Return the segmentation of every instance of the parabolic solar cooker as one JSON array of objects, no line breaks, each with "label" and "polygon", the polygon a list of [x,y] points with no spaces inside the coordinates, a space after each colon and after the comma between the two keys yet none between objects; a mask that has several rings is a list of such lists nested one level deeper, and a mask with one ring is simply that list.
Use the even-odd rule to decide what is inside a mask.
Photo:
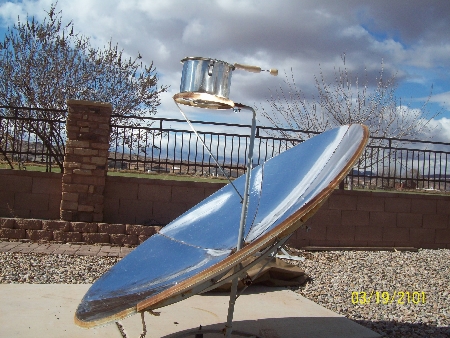
[{"label": "parabolic solar cooker", "polygon": [[[223,331],[228,338],[232,333],[232,321],[237,292],[237,281],[246,277],[246,271],[268,256],[273,255],[302,224],[314,214],[348,173],[363,152],[369,136],[368,127],[358,124],[346,125],[322,133],[289,149],[252,169],[252,155],[255,125],[255,111],[250,107],[235,103],[229,99],[232,72],[238,68],[260,73],[260,67],[232,64],[209,58],[189,57],[182,60],[183,66],[180,92],[174,96],[174,102],[200,108],[217,109],[230,109],[237,107],[253,111],[253,119],[246,173],[207,198],[180,216],[135,249],[115,265],[93,284],[82,299],[75,314],[75,323],[82,327],[89,328],[117,321],[133,314],[154,310],[210,290],[232,281],[227,322]],[[277,70],[269,70],[271,74],[277,75]],[[187,121],[192,126],[180,108]]]}]

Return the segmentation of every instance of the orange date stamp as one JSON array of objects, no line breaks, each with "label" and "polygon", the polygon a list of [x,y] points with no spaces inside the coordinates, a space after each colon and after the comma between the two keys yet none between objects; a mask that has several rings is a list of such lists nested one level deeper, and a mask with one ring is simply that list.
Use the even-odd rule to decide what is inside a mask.
[{"label": "orange date stamp", "polygon": [[351,294],[351,298],[352,304],[356,304],[363,305],[372,303],[375,304],[383,304],[385,305],[394,303],[402,305],[409,304],[426,304],[426,293],[423,291],[416,291],[412,292],[408,291],[396,291],[392,292],[384,291],[374,291],[374,290],[370,292],[358,291],[353,291]]}]

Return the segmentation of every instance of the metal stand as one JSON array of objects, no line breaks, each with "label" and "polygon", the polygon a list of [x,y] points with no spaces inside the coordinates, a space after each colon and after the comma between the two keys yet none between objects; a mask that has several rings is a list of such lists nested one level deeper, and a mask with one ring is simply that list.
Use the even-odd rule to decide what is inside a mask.
[{"label": "metal stand", "polygon": [[[238,279],[243,277],[248,269],[250,269],[261,261],[270,256],[274,257],[277,250],[285,244],[291,236],[291,234],[277,241],[267,248],[260,252],[256,254],[257,258],[252,262],[244,267],[242,267],[238,263],[237,268],[233,268],[234,274],[218,281],[209,281],[209,287],[203,287],[201,293],[205,293],[223,285],[223,284],[227,283],[232,279]],[[183,333],[179,335],[173,336],[177,338],[188,337],[203,338],[203,334],[214,333],[223,334],[227,334],[226,329],[220,330],[204,330],[200,325],[199,329]],[[230,335],[242,337],[257,338],[263,338],[261,337],[247,332],[232,330],[232,325],[230,325]],[[240,293],[242,293],[248,286],[247,284]],[[254,277],[255,279],[259,274],[259,273]],[[260,271],[261,272],[264,267],[262,267]],[[234,315],[232,311],[231,316]],[[233,299],[236,300],[236,297]],[[236,293],[237,296],[237,290]]]},{"label": "metal stand", "polygon": [[[244,230],[248,212],[248,204],[250,184],[251,173],[253,165],[253,152],[256,129],[256,113],[253,108],[236,102],[233,106],[238,109],[250,110],[252,113],[252,120],[250,140],[247,162],[245,185],[244,195],[242,197],[234,185],[225,174],[241,199],[242,206],[240,222],[238,235],[237,250],[238,251],[242,249],[244,241]],[[232,281],[229,304],[227,319],[227,322],[225,326],[225,337],[230,338],[231,337],[232,329],[232,323],[235,303],[237,296],[237,290],[240,272],[242,268],[240,263],[234,267],[234,277]],[[189,120],[177,104],[180,111],[192,129],[218,165],[220,166],[218,162],[203,142]],[[197,106],[201,108],[203,106]]]},{"label": "metal stand", "polygon": [[201,138],[196,130],[186,115],[179,106],[177,102],[175,100],[175,103],[177,106],[180,112],[195,134],[197,138],[208,152],[215,162],[218,167],[222,173],[227,179],[236,192],[239,196],[241,200],[241,204],[243,201],[243,197],[242,197],[232,181],[231,181],[230,177],[226,174],[224,170],[217,160],[215,156],[213,155],[211,151],[207,146],[202,138]]},{"label": "metal stand", "polygon": [[[240,104],[235,104],[235,107],[252,111],[252,123],[250,141],[249,149],[248,153],[246,177],[244,194],[243,198],[240,223],[237,246],[237,251],[241,250],[244,242],[243,235],[247,216],[248,208],[248,203],[250,182],[251,172],[253,164],[253,152],[255,135],[256,127],[256,114],[255,110],[251,107]],[[238,282],[238,277],[235,277],[232,282],[229,304],[227,319],[225,335],[227,338],[231,337],[232,329],[232,323],[235,303],[236,299]],[[237,265],[234,270],[236,274],[240,270],[238,265]]]},{"label": "metal stand", "polygon": [[294,256],[292,255],[282,247],[280,247],[280,251],[284,254],[278,254],[275,256],[276,258],[292,260],[299,261],[304,261],[305,259],[305,257]]}]

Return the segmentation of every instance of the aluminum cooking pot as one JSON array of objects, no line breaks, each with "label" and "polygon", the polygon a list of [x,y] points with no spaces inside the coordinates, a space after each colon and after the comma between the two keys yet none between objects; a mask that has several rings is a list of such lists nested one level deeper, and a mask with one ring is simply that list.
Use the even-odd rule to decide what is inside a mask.
[{"label": "aluminum cooking pot", "polygon": [[209,58],[197,57],[188,57],[181,60],[183,64],[182,76],[180,88],[180,92],[191,92],[206,93],[225,98],[229,97],[232,73],[235,68],[234,66],[226,62]]},{"label": "aluminum cooking pot", "polygon": [[[198,57],[187,57],[181,60],[183,64],[182,76],[180,88],[180,93],[174,95],[174,100],[178,103],[189,105],[202,108],[217,109],[228,109],[234,107],[234,102],[229,99],[232,71],[236,69],[241,69],[251,72],[258,73],[262,71],[261,67],[245,65],[236,63],[233,65],[223,61],[210,58]],[[277,75],[278,71],[275,69],[268,70],[272,75]]]}]

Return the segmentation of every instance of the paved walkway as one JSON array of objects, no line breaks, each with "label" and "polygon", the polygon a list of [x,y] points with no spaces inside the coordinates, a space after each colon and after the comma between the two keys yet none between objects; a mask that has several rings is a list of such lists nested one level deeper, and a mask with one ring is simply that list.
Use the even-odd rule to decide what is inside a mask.
[{"label": "paved walkway", "polygon": [[32,253],[55,254],[80,255],[91,256],[123,257],[133,250],[133,248],[107,245],[98,245],[76,244],[67,243],[63,244],[51,243],[41,244],[29,242],[14,242],[0,241],[0,252],[9,252]]},{"label": "paved walkway", "polygon": [[[294,292],[283,288],[275,288],[252,286],[238,298],[234,312],[233,323],[234,330],[246,332],[264,338],[376,338],[380,335],[344,317],[322,307]],[[0,337],[10,337],[33,338],[37,337],[56,338],[74,338],[119,337],[120,335],[116,325],[112,324],[86,330],[75,325],[73,321],[75,311],[80,301],[90,286],[86,284],[3,284],[0,288]],[[200,325],[206,337],[217,338],[224,337],[222,333],[208,334],[212,329],[219,333],[225,325],[229,300],[229,294],[213,293],[214,294],[196,295],[177,303],[158,309],[160,316],[144,315],[148,331],[147,338],[194,337],[193,331],[199,330]],[[139,315],[134,315],[121,321],[128,337],[138,337],[142,331],[141,319]],[[242,337],[242,335],[233,335],[233,337]]]},{"label": "paved walkway", "polygon": [[[233,326],[235,330],[247,332],[266,338],[316,337],[327,338],[374,338],[380,336],[374,332],[346,318],[320,306],[294,292],[280,288],[269,288],[252,286],[252,290],[240,296],[234,315]],[[77,305],[90,286],[85,284],[1,284],[0,291],[0,329],[4,337],[29,337],[44,336],[48,338],[67,337],[80,337],[117,336],[118,332],[115,324],[89,330],[81,329],[73,324],[73,315]],[[228,305],[229,294],[206,294],[194,296],[186,300],[162,308],[160,317],[147,316],[148,326],[151,331],[147,337],[183,337],[202,326],[205,332],[212,330],[219,331],[224,327]],[[0,241],[0,252],[11,252],[123,257],[134,249],[132,248],[104,245],[71,244],[18,242]],[[132,316],[122,321],[128,333],[137,338],[142,329],[140,316]],[[215,334],[210,337],[223,337],[223,334]]]}]

